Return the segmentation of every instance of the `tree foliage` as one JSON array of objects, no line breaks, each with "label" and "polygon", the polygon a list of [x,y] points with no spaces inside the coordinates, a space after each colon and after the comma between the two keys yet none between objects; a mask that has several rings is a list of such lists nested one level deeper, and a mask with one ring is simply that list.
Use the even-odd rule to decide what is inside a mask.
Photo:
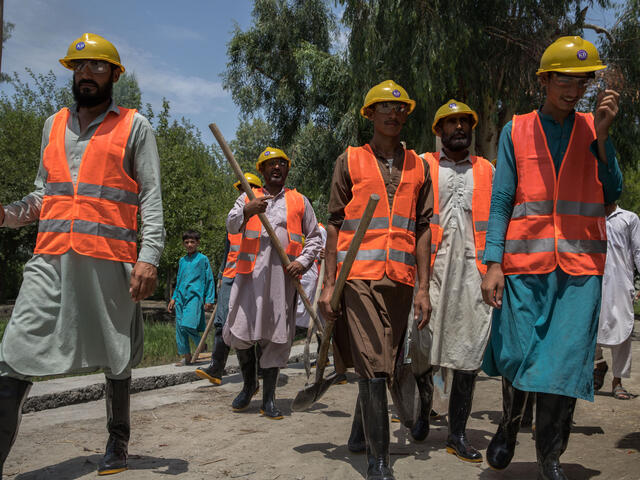
[{"label": "tree foliage", "polygon": [[277,140],[295,159],[290,182],[309,196],[323,215],[334,160],[347,145],[361,145],[369,140],[372,133],[370,123],[358,114],[365,95],[370,86],[390,78],[403,85],[418,104],[403,130],[403,138],[409,147],[421,152],[434,149],[436,143],[430,127],[435,110],[451,97],[469,104],[478,111],[480,119],[475,138],[476,153],[495,159],[500,128],[516,113],[525,113],[542,103],[542,93],[535,76],[541,53],[558,36],[582,34],[586,12],[592,5],[609,6],[609,0],[497,0],[493,2],[428,0],[401,2],[394,0],[341,0],[337,2],[344,10],[339,23],[323,1],[255,0],[252,26],[245,31],[237,29],[229,45],[229,60],[225,83],[245,117],[261,117],[274,126]]},{"label": "tree foliage", "polygon": [[623,195],[620,202],[623,207],[640,213],[640,142],[640,95],[637,88],[640,83],[640,65],[638,61],[638,52],[640,52],[640,0],[629,0],[618,9],[617,20],[609,35],[603,37],[600,43],[600,48],[609,67],[604,73],[604,81],[602,87],[615,88],[620,94],[620,109],[611,132],[623,170],[624,180]]}]

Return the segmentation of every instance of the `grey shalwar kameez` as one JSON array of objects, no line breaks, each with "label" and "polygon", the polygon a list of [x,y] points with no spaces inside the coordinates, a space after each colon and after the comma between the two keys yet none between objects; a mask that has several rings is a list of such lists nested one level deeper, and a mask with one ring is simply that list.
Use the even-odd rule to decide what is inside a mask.
[{"label": "grey shalwar kameez", "polygon": [[[23,281],[11,318],[0,344],[0,375],[25,380],[29,377],[104,369],[106,377],[114,379],[129,378],[131,368],[142,359],[143,326],[140,306],[132,300],[128,290],[132,264],[93,258],[70,250],[62,255],[35,254],[25,265]],[[135,113],[123,161],[124,170],[138,183],[142,239],[138,260],[157,266],[163,249],[164,237],[159,158],[152,127],[144,117]],[[42,140],[40,166],[35,182],[36,190],[21,200],[5,206],[5,218],[2,226],[15,228],[30,224],[38,220],[48,174],[42,163],[42,154],[48,143],[54,116],[45,121]],[[81,133],[76,107],[72,108],[65,134],[65,150],[72,179],[75,184],[83,154],[93,134],[109,112],[120,113],[113,101],[107,111],[92,121],[85,131]]]}]

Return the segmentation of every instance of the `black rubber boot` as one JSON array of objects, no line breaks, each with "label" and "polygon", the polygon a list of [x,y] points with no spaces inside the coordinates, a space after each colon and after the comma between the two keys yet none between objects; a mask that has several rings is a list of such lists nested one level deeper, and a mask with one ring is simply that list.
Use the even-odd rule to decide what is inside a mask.
[{"label": "black rubber boot", "polygon": [[357,398],[350,436],[347,445],[350,452],[355,453],[366,453],[366,443],[365,439],[361,405],[360,398],[360,393]]},{"label": "black rubber boot", "polygon": [[194,371],[198,377],[209,380],[213,385],[220,385],[222,382],[222,378],[230,349],[230,347],[226,345],[222,337],[222,327],[218,326],[215,331],[213,348],[210,365],[205,368],[198,368]]},{"label": "black rubber boot", "polygon": [[522,428],[529,427],[533,427],[533,412],[535,403],[535,399],[536,395],[532,394],[528,395],[527,402],[526,402],[520,426]]},{"label": "black rubber boot", "polygon": [[257,369],[255,350],[254,346],[249,347],[251,348],[236,351],[240,366],[244,383],[243,387],[241,391],[232,402],[232,407],[233,411],[243,411],[250,405],[251,399],[259,390],[259,386],[256,373]]},{"label": "black rubber boot", "polygon": [[359,381],[361,407],[363,415],[363,423],[367,447],[368,467],[366,480],[396,480],[390,467],[389,454],[389,426],[386,378],[375,378],[373,379]]},{"label": "black rubber boot", "polygon": [[560,464],[559,459],[566,449],[570,433],[573,415],[576,403],[576,398],[559,395],[543,393],[536,393],[536,426],[535,437],[539,480],[563,480],[567,479]]},{"label": "black rubber boot", "polygon": [[427,437],[429,433],[429,419],[431,414],[432,408],[433,392],[434,388],[432,370],[430,367],[426,372],[421,375],[416,375],[415,377],[420,400],[420,410],[417,418],[410,431],[412,438],[416,441],[424,441]]},{"label": "black rubber boot", "polygon": [[263,369],[263,402],[260,411],[261,414],[266,417],[273,420],[280,420],[284,418],[281,412],[277,407],[275,401],[275,392],[280,368],[274,367],[272,368],[267,368]]},{"label": "black rubber boot", "polygon": [[257,342],[255,345],[255,351],[257,367],[257,375],[258,379],[262,379],[264,375],[264,369],[260,367],[260,361],[262,354],[262,350],[259,344]]},{"label": "black rubber boot", "polygon": [[466,425],[471,412],[475,383],[477,373],[473,372],[454,370],[452,385],[449,404],[449,432],[446,444],[447,448],[447,452],[455,455],[462,460],[475,463],[482,462],[482,456],[469,442],[466,436]]},{"label": "black rubber boot", "polygon": [[2,478],[3,466],[17,435],[22,415],[22,407],[32,385],[31,382],[16,379],[10,377],[2,376],[0,379],[0,479]]},{"label": "black rubber boot", "polygon": [[490,467],[496,470],[501,470],[506,468],[510,463],[514,455],[517,437],[523,412],[528,396],[528,392],[521,391],[513,387],[512,383],[503,377],[502,382],[503,410],[503,415],[496,433],[493,437],[486,451],[486,460]]},{"label": "black rubber boot", "polygon": [[104,455],[99,464],[98,469],[98,475],[106,475],[115,474],[127,470],[128,444],[130,436],[130,386],[131,378],[123,380],[117,380],[107,379],[105,389],[105,393],[107,416],[107,429],[109,433],[109,437]]}]

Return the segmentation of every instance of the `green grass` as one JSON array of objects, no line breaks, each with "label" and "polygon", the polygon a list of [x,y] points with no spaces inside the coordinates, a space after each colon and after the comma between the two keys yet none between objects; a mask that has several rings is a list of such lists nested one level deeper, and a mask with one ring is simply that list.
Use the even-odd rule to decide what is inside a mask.
[{"label": "green grass", "polygon": [[[177,347],[175,337],[175,323],[161,322],[145,321],[144,326],[144,353],[142,361],[136,368],[160,365],[176,362],[180,357],[177,352]],[[2,338],[3,333],[9,318],[5,316],[0,316],[0,338]],[[196,347],[192,345],[192,352]]]}]

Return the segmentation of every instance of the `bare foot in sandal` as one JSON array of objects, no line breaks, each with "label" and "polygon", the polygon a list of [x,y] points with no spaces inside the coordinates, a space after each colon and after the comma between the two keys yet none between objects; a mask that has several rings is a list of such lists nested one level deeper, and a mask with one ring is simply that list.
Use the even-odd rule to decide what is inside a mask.
[{"label": "bare foot in sandal", "polygon": [[615,399],[622,400],[628,400],[631,398],[631,394],[622,386],[620,378],[614,378],[612,386],[612,394]]}]

